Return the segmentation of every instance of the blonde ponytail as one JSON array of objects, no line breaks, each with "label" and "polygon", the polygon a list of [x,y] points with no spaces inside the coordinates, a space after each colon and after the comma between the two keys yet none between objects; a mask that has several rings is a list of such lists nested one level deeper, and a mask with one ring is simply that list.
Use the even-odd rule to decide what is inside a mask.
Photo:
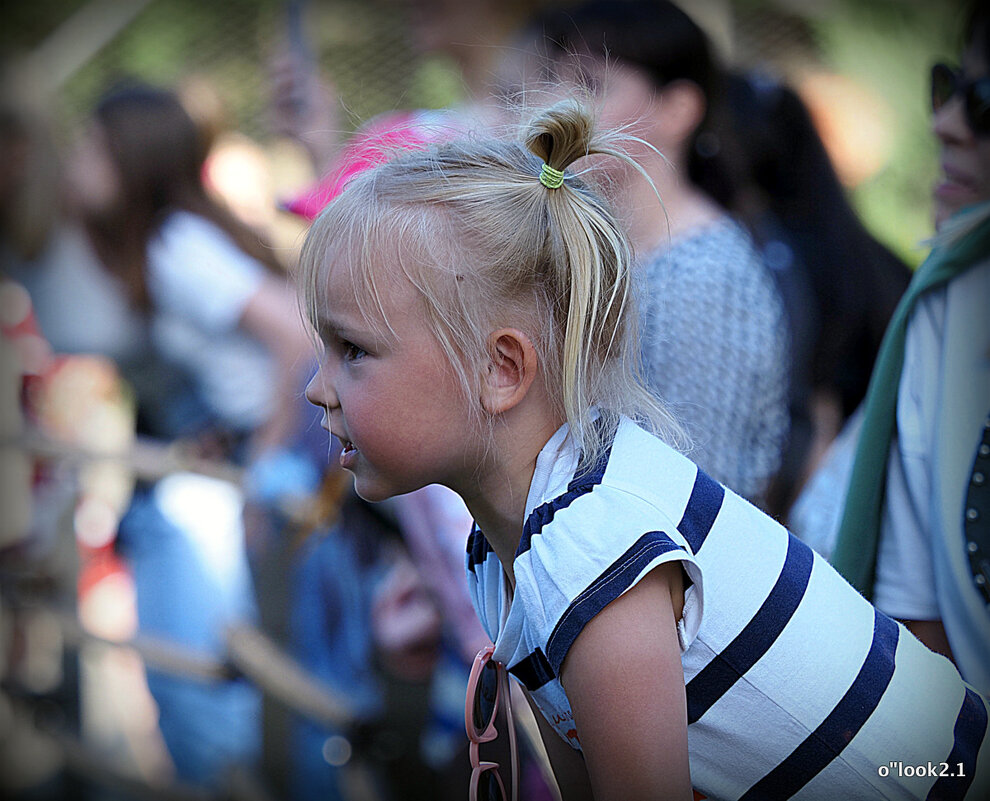
[{"label": "blonde ponytail", "polygon": [[[559,286],[566,291],[569,300],[563,325],[561,373],[563,409],[572,431],[587,453],[598,452],[603,444],[599,439],[602,428],[591,426],[591,409],[596,405],[603,414],[625,412],[650,423],[670,440],[680,433],[665,410],[643,391],[636,364],[635,311],[630,307],[632,292],[632,249],[611,212],[596,195],[580,187],[569,188],[565,179],[560,193],[551,191],[546,202],[561,253],[552,261],[559,272]],[[607,137],[596,137],[594,123],[587,107],[574,100],[564,100],[532,118],[523,137],[528,149],[552,168],[563,173],[577,160],[593,154],[615,157],[643,170]]]}]

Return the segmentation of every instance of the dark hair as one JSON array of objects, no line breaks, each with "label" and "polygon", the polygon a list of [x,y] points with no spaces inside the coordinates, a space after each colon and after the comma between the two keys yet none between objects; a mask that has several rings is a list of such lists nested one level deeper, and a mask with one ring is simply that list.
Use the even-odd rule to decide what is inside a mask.
[{"label": "dark hair", "polygon": [[[802,425],[809,422],[800,404],[806,404],[814,390],[825,390],[839,398],[843,419],[848,418],[864,399],[876,357],[892,313],[912,277],[908,265],[869,233],[851,204],[804,102],[792,88],[763,74],[733,74],[727,81],[727,103],[741,160],[733,170],[737,180],[725,203],[750,229],[765,252],[783,246],[792,261],[787,269],[775,271],[787,301],[792,338],[792,427],[784,459],[801,466],[810,435],[802,434]],[[768,502],[778,514],[787,510],[795,489],[778,478],[768,494]]]},{"label": "dark hair", "polygon": [[715,72],[710,43],[701,28],[680,8],[667,0],[593,0],[574,7],[552,9],[538,19],[550,45],[563,52],[607,53],[609,57],[637,66],[646,72],[658,87],[681,79],[695,82],[707,96],[711,92]]},{"label": "dark hair", "polygon": [[548,57],[586,53],[625,63],[642,70],[659,89],[675,81],[689,81],[696,85],[705,97],[705,115],[691,136],[688,174],[692,181],[723,205],[735,182],[732,169],[736,161],[731,129],[727,124],[724,104],[725,76],[707,33],[684,11],[670,0],[591,0],[578,6],[554,8],[537,17],[534,26],[543,31]]},{"label": "dark hair", "polygon": [[280,268],[270,249],[263,244],[258,233],[249,229],[208,196],[200,178],[210,142],[197,127],[174,92],[136,82],[115,89],[102,98],[95,109],[94,118],[105,138],[108,149],[119,175],[121,195],[109,213],[87,220],[87,227],[97,252],[106,265],[123,280],[133,302],[141,308],[148,308],[149,302],[145,274],[147,244],[169,212],[181,209],[200,215],[223,229],[244,252],[276,271]]},{"label": "dark hair", "polygon": [[742,217],[750,217],[761,208],[770,211],[787,231],[811,281],[821,314],[821,331],[814,346],[812,383],[838,389],[846,417],[857,407],[865,395],[874,360],[889,319],[910,279],[909,267],[866,229],[849,199],[807,109],[798,94],[791,87],[756,76],[739,76],[732,78],[729,103],[737,136],[747,160],[748,184],[738,190],[731,204]]},{"label": "dark hair", "polygon": [[971,0],[963,29],[965,37],[964,47],[971,44],[979,50],[981,49],[985,60],[990,64],[990,7],[985,0]]}]

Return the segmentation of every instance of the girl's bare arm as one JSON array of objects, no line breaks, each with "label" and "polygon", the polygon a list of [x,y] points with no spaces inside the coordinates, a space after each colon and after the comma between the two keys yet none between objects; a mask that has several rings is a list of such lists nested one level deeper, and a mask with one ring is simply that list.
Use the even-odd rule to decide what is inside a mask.
[{"label": "girl's bare arm", "polygon": [[562,668],[561,680],[570,703],[596,801],[690,801],[692,793],[688,759],[686,697],[676,622],[683,605],[683,577],[679,562],[661,565],[595,616],[585,627],[571,647]]},{"label": "girl's bare arm", "polygon": [[241,328],[261,342],[272,356],[275,366],[275,393],[273,413],[257,433],[252,444],[252,451],[255,456],[285,443],[297,428],[302,388],[314,364],[314,350],[296,303],[294,291],[289,285],[273,277],[266,277],[245,308],[240,321]]},{"label": "girl's bare arm", "polygon": [[558,787],[562,801],[594,801],[587,771],[581,754],[565,743],[545,718],[530,696],[526,693],[527,698],[533,711]]}]

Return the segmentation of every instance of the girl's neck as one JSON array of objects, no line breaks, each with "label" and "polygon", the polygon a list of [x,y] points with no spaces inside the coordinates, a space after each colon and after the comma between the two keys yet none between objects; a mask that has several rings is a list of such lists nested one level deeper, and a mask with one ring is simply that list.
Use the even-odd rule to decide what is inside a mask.
[{"label": "girl's neck", "polygon": [[498,456],[474,484],[470,492],[463,492],[462,496],[474,519],[497,555],[510,582],[514,588],[513,562],[520,540],[527,510],[526,504],[538,457],[543,447],[559,427],[559,423],[550,419],[523,420],[517,417],[504,426],[498,425],[496,449]]}]

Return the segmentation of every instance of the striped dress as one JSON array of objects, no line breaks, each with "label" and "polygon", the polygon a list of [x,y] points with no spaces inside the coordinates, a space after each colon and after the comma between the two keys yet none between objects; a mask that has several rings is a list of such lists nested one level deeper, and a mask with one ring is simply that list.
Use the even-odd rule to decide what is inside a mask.
[{"label": "striped dress", "polygon": [[690,765],[693,787],[711,799],[830,799],[987,798],[990,784],[986,701],[963,682],[949,661],[929,651],[902,626],[877,611],[814,552],[770,518],[699,470],[693,463],[624,418],[608,450],[593,468],[576,476],[577,457],[562,427],[540,453],[527,504],[527,517],[514,563],[515,591],[511,599],[500,563],[477,526],[467,542],[468,586],[479,617],[496,646],[495,655],[526,688],[559,735],[578,750],[581,743],[558,675],[571,644],[591,618],[660,563],[679,559],[687,577],[684,610],[678,628],[687,698]]}]

